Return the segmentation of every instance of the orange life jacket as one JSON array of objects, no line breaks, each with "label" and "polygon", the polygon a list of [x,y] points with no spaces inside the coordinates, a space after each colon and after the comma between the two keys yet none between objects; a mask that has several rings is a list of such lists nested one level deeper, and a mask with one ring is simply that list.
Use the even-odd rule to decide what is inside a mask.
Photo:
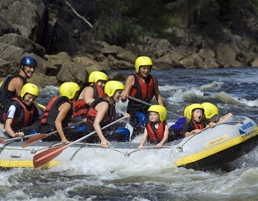
[{"label": "orange life jacket", "polygon": [[[138,76],[139,75],[135,73],[131,75],[135,76],[134,77],[134,84],[131,91],[129,95],[136,98],[144,101],[150,103],[154,95],[154,84],[153,77],[149,74],[147,78],[146,79],[145,78],[146,82],[142,82],[144,81]],[[128,105],[127,108],[127,114],[128,112],[131,116],[132,120],[134,119],[138,119],[136,116],[137,113],[140,112],[146,115],[147,117],[147,111],[149,107],[149,106],[143,104],[129,99]]]},{"label": "orange life jacket", "polygon": [[199,123],[195,121],[193,121],[194,128],[197,129],[201,129],[205,128],[205,124],[203,123]]},{"label": "orange life jacket", "polygon": [[152,76],[151,77],[150,73],[146,79],[146,82],[145,82],[141,79],[137,73],[135,73],[131,75],[133,75],[135,79],[134,84],[130,93],[130,96],[143,100],[149,102],[151,101],[154,95],[154,82]]},{"label": "orange life jacket", "polygon": [[149,122],[146,124],[147,134],[148,132],[148,137],[150,141],[150,142],[154,143],[158,143],[159,142],[163,139],[165,130],[165,125],[167,125],[163,122],[160,122],[157,129],[155,127],[155,123],[151,122]]}]

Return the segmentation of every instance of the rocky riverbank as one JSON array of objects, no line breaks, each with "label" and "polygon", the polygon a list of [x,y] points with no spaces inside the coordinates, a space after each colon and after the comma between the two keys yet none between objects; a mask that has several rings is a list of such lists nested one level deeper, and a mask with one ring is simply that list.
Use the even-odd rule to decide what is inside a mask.
[{"label": "rocky riverbank", "polygon": [[[0,74],[3,79],[7,74],[16,72],[19,68],[19,62],[23,55],[30,55],[36,58],[38,62],[38,67],[33,77],[30,81],[42,87],[49,85],[57,85],[66,81],[74,81],[80,84],[87,80],[88,74],[95,70],[128,69],[134,69],[134,62],[137,57],[141,55],[145,55],[151,57],[154,63],[154,69],[185,68],[203,68],[250,67],[254,67],[258,66],[258,46],[251,39],[247,42],[240,31],[234,34],[230,31],[220,27],[217,31],[218,37],[214,38],[201,36],[190,32],[187,29],[172,27],[166,31],[171,32],[171,37],[164,39],[156,39],[149,37],[143,37],[138,39],[137,44],[128,44],[124,47],[109,44],[103,41],[95,41],[89,35],[86,27],[87,17],[91,11],[86,9],[80,9],[79,13],[74,9],[93,1],[66,1],[60,6],[63,11],[62,17],[54,20],[50,16],[50,0],[9,0],[0,2],[1,13],[0,18]],[[247,27],[257,36],[258,28],[254,25],[258,23],[257,16],[244,7],[240,7],[241,11],[246,14],[243,17]],[[198,20],[204,22],[208,21],[209,17],[200,15]],[[168,9],[174,9],[175,6],[172,2],[166,5]],[[70,15],[75,15],[72,22],[68,20]],[[125,79],[118,75],[113,75],[117,79]],[[55,47],[55,53],[50,51]]]}]

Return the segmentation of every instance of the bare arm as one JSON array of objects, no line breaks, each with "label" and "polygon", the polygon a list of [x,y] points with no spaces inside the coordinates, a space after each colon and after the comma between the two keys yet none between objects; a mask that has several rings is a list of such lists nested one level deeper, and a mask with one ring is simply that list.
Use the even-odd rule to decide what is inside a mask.
[{"label": "bare arm", "polygon": [[227,121],[229,118],[233,116],[233,114],[231,113],[229,113],[220,118],[218,122],[217,121],[217,125],[220,124],[221,124]]},{"label": "bare arm", "polygon": [[23,80],[21,78],[17,77],[16,77],[14,78],[13,78],[10,82],[8,86],[8,90],[13,91],[15,91],[18,98],[21,94],[21,90],[24,84]]},{"label": "bare arm", "polygon": [[69,112],[71,108],[71,104],[67,102],[59,106],[58,111],[59,109],[59,112],[56,118],[55,123],[56,128],[61,138],[61,142],[64,144],[67,144],[68,142],[68,140],[67,140],[63,130],[62,122],[66,116]]},{"label": "bare arm", "polygon": [[89,105],[96,99],[93,98],[94,94],[94,90],[93,88],[89,86],[90,87],[85,87],[82,92],[81,94],[82,100],[83,98],[85,102],[88,106]]},{"label": "bare arm", "polygon": [[163,105],[163,100],[159,90],[158,83],[158,81],[156,77],[153,77],[154,85],[154,89],[155,97],[159,105]]},{"label": "bare arm", "polygon": [[24,133],[22,132],[16,132],[12,129],[11,125],[12,127],[13,120],[15,115],[16,109],[17,108],[13,105],[11,105],[8,110],[8,115],[9,115],[11,116],[7,116],[6,122],[5,123],[5,127],[6,131],[11,137],[15,137],[24,136]]},{"label": "bare arm", "polygon": [[125,88],[123,94],[121,96],[121,101],[124,102],[126,101],[130,93],[135,81],[134,78],[134,77],[135,76],[132,75],[128,76],[128,77],[125,84]]},{"label": "bare arm", "polygon": [[22,132],[14,132],[12,128],[11,127],[13,120],[14,119],[8,118],[10,119],[6,119],[5,128],[7,133],[12,137],[19,137],[24,136],[24,133]]},{"label": "bare arm", "polygon": [[106,138],[104,137],[101,126],[100,125],[100,124],[102,121],[104,117],[108,110],[109,106],[110,105],[106,102],[102,102],[98,104],[95,108],[97,110],[97,114],[94,121],[93,125],[95,130],[101,141],[102,148],[103,147],[108,147],[108,142]]},{"label": "bare arm", "polygon": [[185,137],[186,137],[190,136],[194,134],[198,134],[202,132],[202,130],[200,129],[195,129],[190,132],[185,132]]},{"label": "bare arm", "polygon": [[144,133],[141,139],[140,143],[138,147],[138,149],[143,149],[144,147],[144,145],[146,141],[148,136],[147,130],[145,127],[144,132]]}]

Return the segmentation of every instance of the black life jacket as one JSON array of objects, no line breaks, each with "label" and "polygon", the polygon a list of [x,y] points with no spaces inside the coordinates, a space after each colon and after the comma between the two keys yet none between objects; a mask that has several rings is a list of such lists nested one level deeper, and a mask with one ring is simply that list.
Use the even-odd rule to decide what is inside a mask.
[{"label": "black life jacket", "polygon": [[34,104],[30,105],[32,106],[27,106],[20,98],[14,97],[11,102],[10,101],[5,109],[4,115],[4,119],[6,122],[7,113],[9,109],[10,106],[13,105],[16,107],[16,111],[15,112],[13,121],[11,126],[14,131],[16,131],[22,128],[29,126],[33,123],[32,121],[35,114],[36,109]]},{"label": "black life jacket", "polygon": [[[52,98],[46,107],[45,112],[44,110],[43,116],[41,120],[41,125],[51,125],[55,126],[55,122],[56,118],[57,117],[59,112],[58,109],[60,105],[66,102],[70,103],[72,106],[72,102],[66,97],[62,96],[54,96],[56,97]],[[73,114],[73,109],[71,109],[62,122],[62,126],[64,127],[68,126],[69,121],[70,123],[72,112]]]},{"label": "black life jacket", "polygon": [[5,108],[7,104],[12,98],[17,97],[16,92],[17,91],[10,91],[8,90],[8,86],[11,80],[14,78],[18,77],[22,79],[25,85],[27,82],[27,80],[25,78],[18,74],[9,74],[5,79],[2,84],[0,88],[0,109],[4,110],[4,108]]},{"label": "black life jacket", "polygon": [[158,143],[162,140],[164,136],[165,128],[166,123],[162,122],[160,122],[158,127],[156,130],[155,126],[155,123],[151,122],[148,122],[146,125],[146,127],[148,135],[149,141],[152,143]]},{"label": "black life jacket", "polygon": [[107,102],[109,104],[109,108],[108,113],[106,113],[101,123],[101,126],[104,126],[114,121],[115,119],[116,112],[115,108],[115,104],[113,105],[110,104],[108,100],[105,99],[100,97],[100,98],[95,99],[92,103],[87,111],[86,115],[87,119],[87,121],[93,124],[95,120],[97,114],[97,110],[95,108],[99,103],[103,102]]}]

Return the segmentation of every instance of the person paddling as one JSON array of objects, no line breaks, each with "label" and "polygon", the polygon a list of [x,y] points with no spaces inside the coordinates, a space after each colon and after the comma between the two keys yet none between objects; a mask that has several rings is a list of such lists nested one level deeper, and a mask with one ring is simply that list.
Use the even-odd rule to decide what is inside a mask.
[{"label": "person paddling", "polygon": [[33,127],[29,128],[33,123],[38,121],[40,116],[42,113],[42,111],[37,109],[36,104],[35,106],[34,102],[39,95],[39,90],[37,86],[33,84],[29,83],[28,83],[23,86],[21,91],[21,95],[19,98],[17,97],[12,98],[11,102],[9,102],[6,108],[3,116],[5,121],[4,123],[5,129],[6,130],[5,135],[8,137],[21,137],[27,134],[28,135],[33,129],[34,131]]},{"label": "person paddling", "polygon": [[37,62],[33,57],[29,56],[25,56],[21,59],[20,63],[21,67],[20,68],[20,72],[17,74],[11,75],[13,74],[8,75],[5,79],[1,84],[0,91],[0,122],[4,124],[3,116],[4,110],[7,104],[12,98],[16,97],[20,97],[22,88],[27,82],[27,79],[31,78],[37,66]]},{"label": "person paddling", "polygon": [[[67,144],[69,143],[63,129],[65,127],[67,127],[69,122],[78,122],[82,120],[80,119],[72,118],[73,108],[72,104],[72,100],[74,100],[77,98],[80,88],[78,84],[73,82],[66,82],[61,85],[59,90],[60,96],[56,96],[50,100],[50,101],[46,107],[46,109],[43,114],[43,118],[41,119],[40,132],[42,133],[46,133],[51,132],[57,130],[59,135],[61,139],[62,144]],[[43,140],[49,141],[58,140],[58,136],[54,135],[52,135]],[[71,140],[81,137],[79,136],[71,136]],[[86,121],[86,119],[83,120]]]},{"label": "person paddling", "polygon": [[[124,84],[118,81],[108,81],[105,86],[104,89],[105,94],[107,95],[106,98],[98,98],[93,101],[87,111],[86,116],[87,117],[86,128],[87,133],[89,133],[95,130],[101,142],[101,146],[105,148],[110,146],[108,139],[116,139],[116,137],[114,137],[114,133],[112,131],[117,129],[117,126],[110,128],[103,133],[102,129],[100,128],[114,121],[116,116],[116,114],[115,103],[119,101],[122,93],[124,89]],[[129,138],[130,133],[128,129],[124,128],[123,127],[122,132],[123,133],[117,133],[116,131],[115,135],[120,135],[118,134],[127,135]],[[126,113],[125,116],[127,120],[130,120],[130,115]]]}]

